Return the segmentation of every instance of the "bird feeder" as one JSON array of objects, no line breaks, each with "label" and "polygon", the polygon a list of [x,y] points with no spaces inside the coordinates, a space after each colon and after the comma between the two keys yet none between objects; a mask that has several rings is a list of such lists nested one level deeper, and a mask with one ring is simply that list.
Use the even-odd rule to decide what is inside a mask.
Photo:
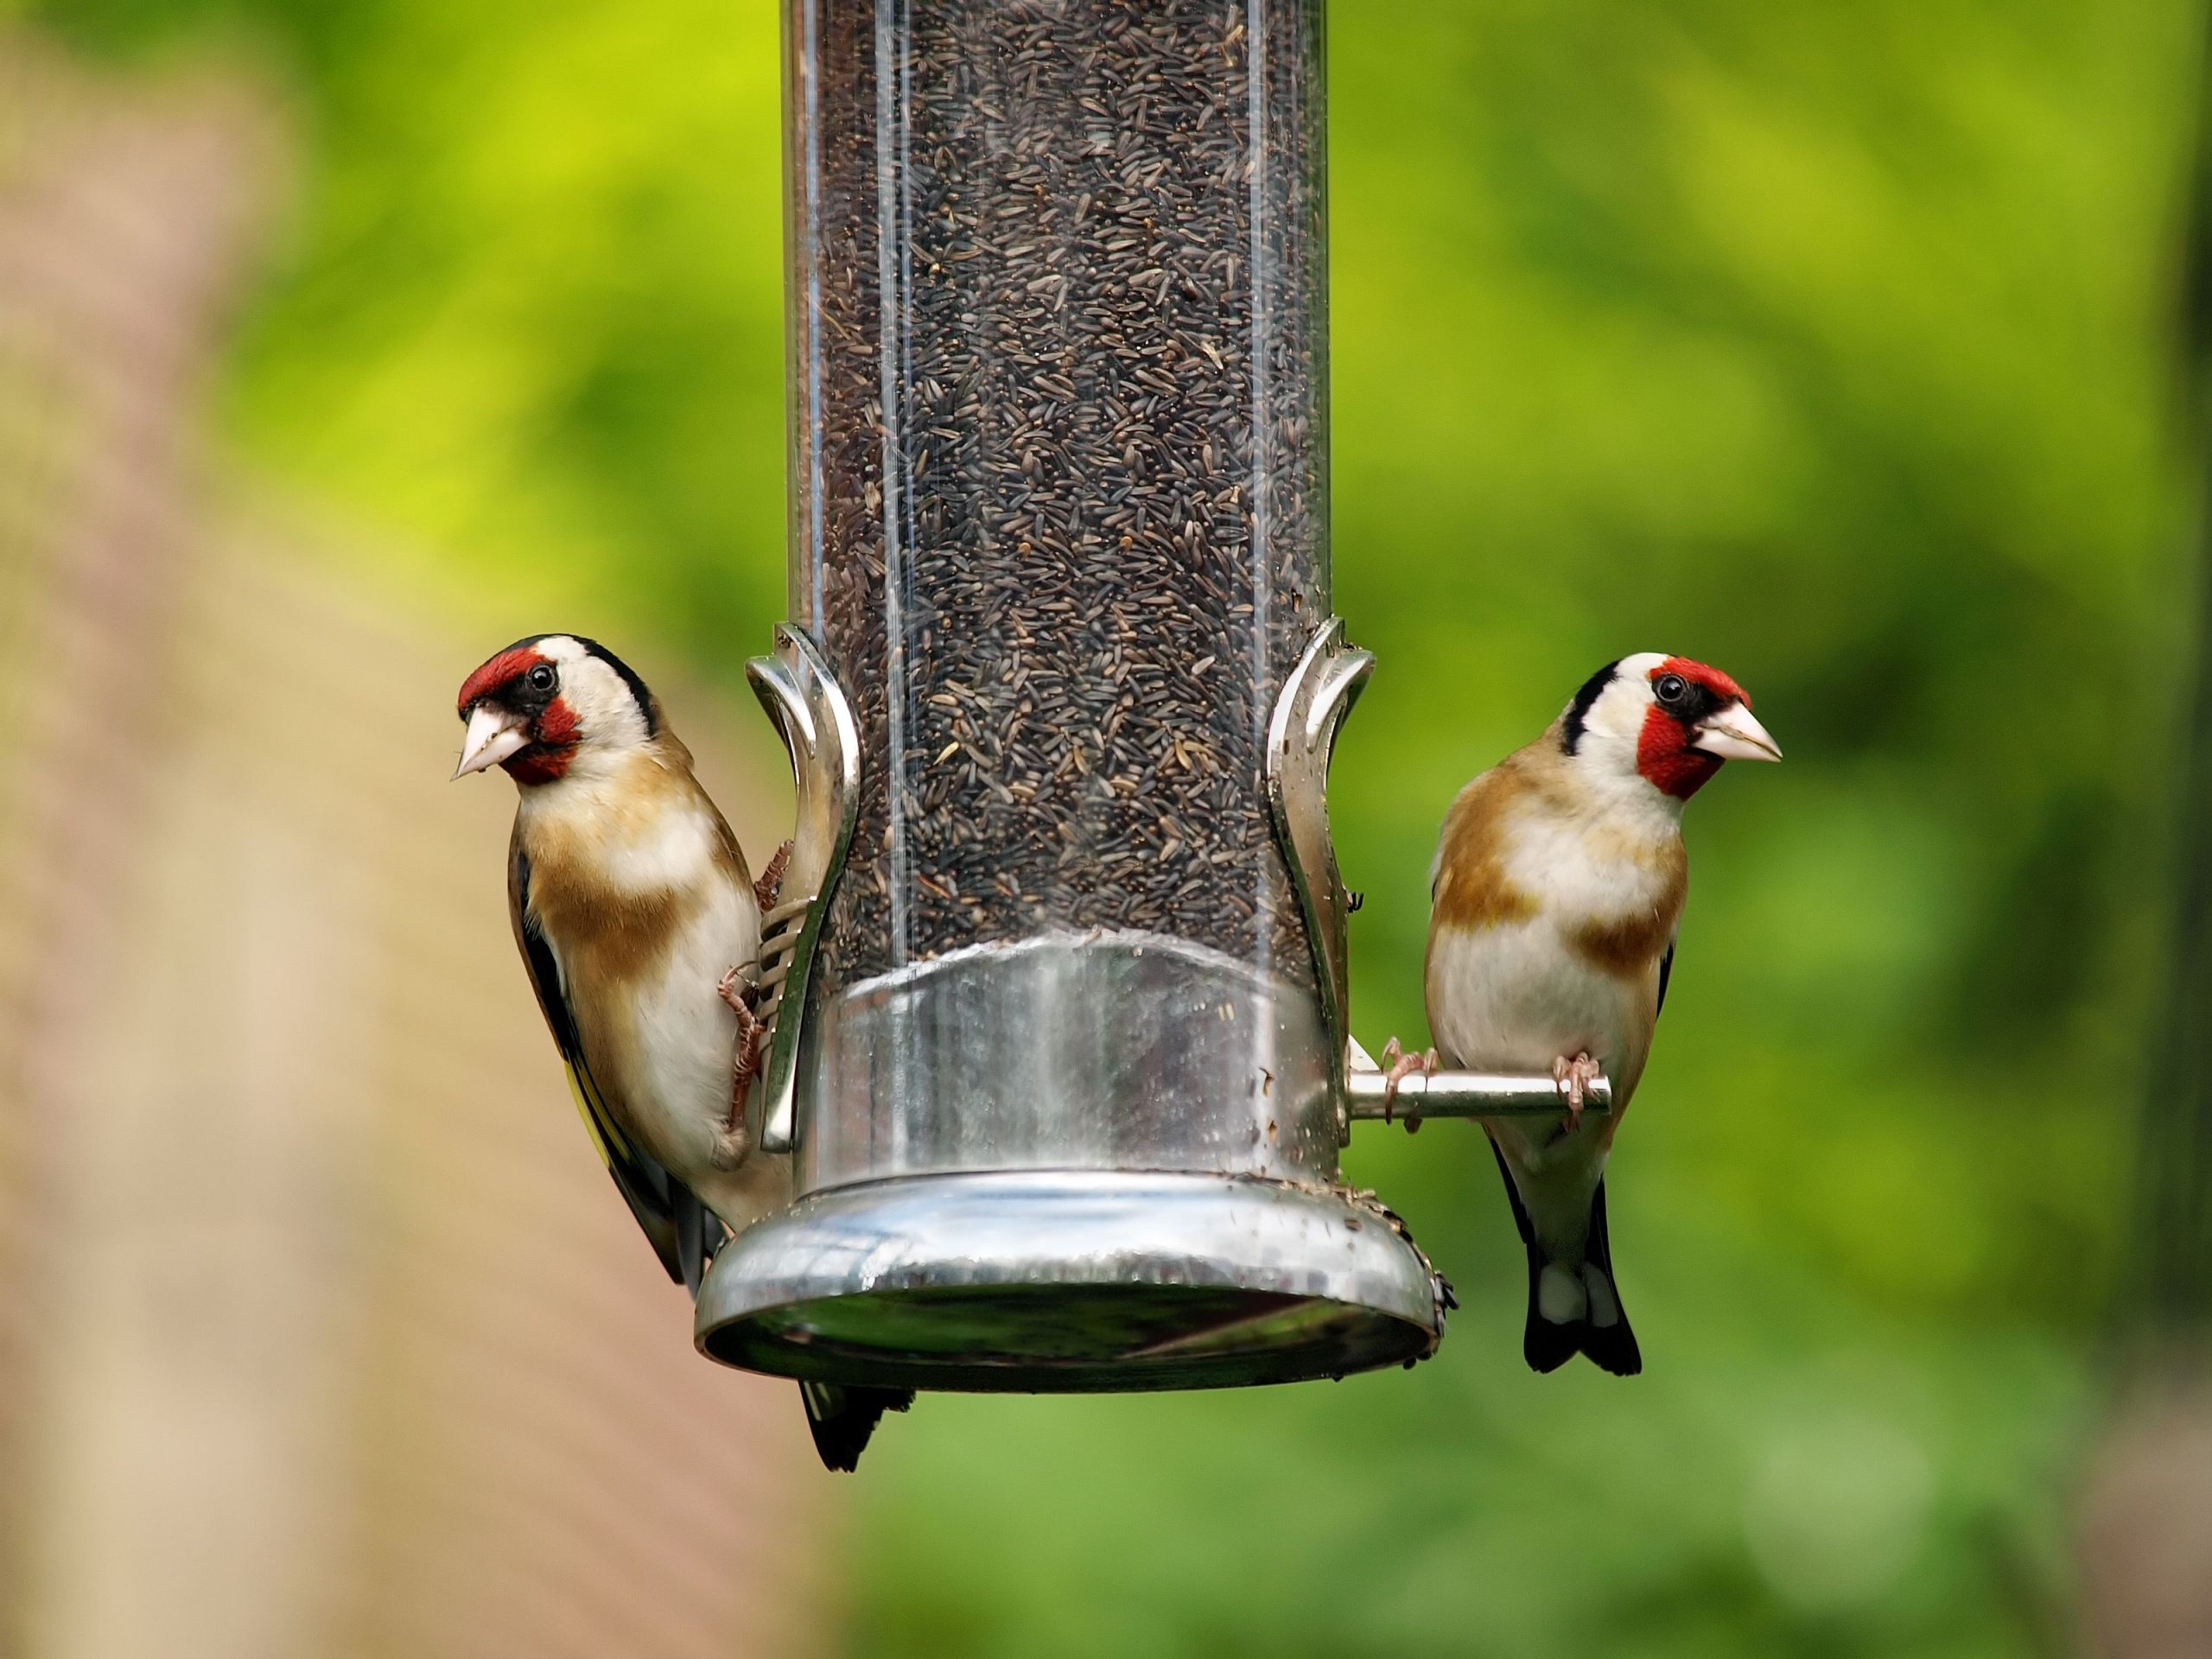
[{"label": "bird feeder", "polygon": [[[1380,1080],[1350,1043],[1344,889],[1330,846],[1324,791],[1332,743],[1372,663],[1332,617],[1328,544],[1322,32],[1319,0],[788,0],[785,23],[791,421],[791,616],[753,679],[792,751],[800,822],[785,904],[769,913],[762,976],[774,1032],[750,1114],[760,1145],[793,1156],[795,1201],[725,1246],[698,1297],[699,1344],[723,1362],[823,1382],[977,1389],[1121,1389],[1252,1383],[1344,1373],[1427,1355],[1440,1338],[1445,1289],[1395,1216],[1338,1180],[1350,1121],[1380,1109]],[[1413,1110],[1558,1110],[1552,1079],[1411,1078]]]}]

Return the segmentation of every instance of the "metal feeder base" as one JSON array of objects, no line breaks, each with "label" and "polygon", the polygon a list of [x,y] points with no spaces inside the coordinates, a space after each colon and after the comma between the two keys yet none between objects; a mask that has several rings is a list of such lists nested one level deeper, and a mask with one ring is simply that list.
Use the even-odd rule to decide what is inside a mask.
[{"label": "metal feeder base", "polygon": [[1420,1357],[1433,1351],[1441,1330],[1437,1285],[1421,1254],[1382,1216],[1333,1192],[1211,1175],[1057,1170],[913,1177],[820,1192],[748,1229],[718,1254],[697,1299],[696,1341],[709,1357],[745,1369],[810,1380],[944,1390],[1013,1392],[1126,1391],[1235,1386],[1338,1376]]}]

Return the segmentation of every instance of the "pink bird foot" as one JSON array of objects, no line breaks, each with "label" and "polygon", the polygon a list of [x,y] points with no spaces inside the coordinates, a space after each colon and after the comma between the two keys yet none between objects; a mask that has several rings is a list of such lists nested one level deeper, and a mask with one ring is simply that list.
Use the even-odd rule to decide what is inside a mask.
[{"label": "pink bird foot", "polygon": [[758,906],[764,912],[772,907],[779,894],[794,848],[794,841],[786,838],[779,846],[753,885]]},{"label": "pink bird foot", "polygon": [[1602,1077],[1602,1067],[1586,1052],[1578,1054],[1571,1059],[1562,1057],[1554,1061],[1554,1078],[1567,1101],[1570,1132],[1579,1125],[1588,1085]]},{"label": "pink bird foot", "polygon": [[[1387,1042],[1381,1059],[1385,1074],[1384,1122],[1393,1122],[1393,1109],[1399,1088],[1405,1077],[1417,1071],[1425,1076],[1433,1075],[1439,1067],[1439,1052],[1433,1046],[1424,1052],[1403,1051],[1395,1035]],[[1416,1132],[1420,1122],[1418,1113],[1409,1114],[1408,1122],[1408,1133]]]},{"label": "pink bird foot", "polygon": [[768,1027],[755,1013],[751,1001],[753,992],[741,968],[732,967],[717,985],[718,994],[738,1017],[738,1033],[734,1068],[732,1103],[728,1128],[733,1135],[741,1131],[746,1096],[753,1081],[760,1075],[762,1064],[761,1045]]}]

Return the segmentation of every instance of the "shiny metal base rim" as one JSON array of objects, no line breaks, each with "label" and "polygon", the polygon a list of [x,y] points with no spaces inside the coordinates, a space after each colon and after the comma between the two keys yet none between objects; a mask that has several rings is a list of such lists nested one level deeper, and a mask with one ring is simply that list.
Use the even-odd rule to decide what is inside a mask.
[{"label": "shiny metal base rim", "polygon": [[1440,1287],[1425,1258],[1383,1213],[1341,1192],[1219,1175],[1084,1171],[1022,1171],[912,1177],[822,1191],[749,1229],[721,1250],[700,1291],[695,1338],[705,1356],[742,1369],[828,1382],[971,1392],[1109,1392],[1243,1386],[1336,1376],[1426,1357],[1441,1335]]}]

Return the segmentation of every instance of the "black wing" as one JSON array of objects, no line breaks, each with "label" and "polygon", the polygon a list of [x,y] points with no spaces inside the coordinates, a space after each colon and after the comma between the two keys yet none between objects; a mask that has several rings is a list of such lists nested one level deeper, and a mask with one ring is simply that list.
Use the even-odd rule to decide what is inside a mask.
[{"label": "black wing", "polygon": [[722,1224],[688,1188],[651,1158],[620,1127],[592,1073],[555,954],[530,912],[530,863],[518,840],[511,857],[510,896],[513,927],[544,1018],[564,1063],[581,1116],[615,1185],[671,1278],[696,1295],[705,1268],[727,1234]]},{"label": "black wing", "polygon": [[855,1472],[861,1455],[882,1416],[888,1411],[906,1411],[914,1402],[914,1391],[802,1382],[799,1386],[807,1420],[817,1452],[825,1467],[834,1471]]},{"label": "black wing", "polygon": [[1655,1019],[1663,1011],[1675,955],[1676,941],[1671,938],[1660,964]]}]

